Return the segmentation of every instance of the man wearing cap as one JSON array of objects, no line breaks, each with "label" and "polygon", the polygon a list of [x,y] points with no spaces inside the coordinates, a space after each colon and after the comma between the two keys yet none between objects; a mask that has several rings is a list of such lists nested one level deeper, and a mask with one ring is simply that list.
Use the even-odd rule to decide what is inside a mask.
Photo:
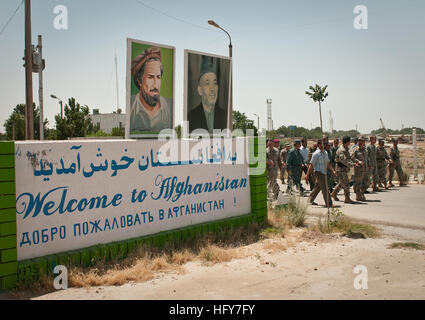
[{"label": "man wearing cap", "polygon": [[[335,170],[336,168],[336,153],[339,147],[339,139],[337,138],[335,138],[333,142],[332,153],[332,162],[331,162],[334,168]],[[334,186],[338,183],[338,179],[336,176],[334,179]]]},{"label": "man wearing cap", "polygon": [[190,133],[197,129],[204,129],[213,134],[213,129],[218,129],[223,130],[227,128],[227,108],[224,109],[217,105],[219,88],[216,71],[213,65],[213,57],[203,56],[201,66],[200,76],[198,80],[197,92],[201,98],[201,103],[188,113],[189,129]]},{"label": "man wearing cap", "polygon": [[[280,152],[281,163],[282,163],[280,170],[280,177],[283,185],[285,183],[285,179],[284,177],[287,165],[287,160],[290,149],[290,144],[285,144],[285,146]],[[289,176],[288,179],[289,181]]]},{"label": "man wearing cap", "polygon": [[357,146],[351,149],[351,157],[352,161],[358,165],[354,167],[354,191],[356,195],[356,201],[366,201],[364,194],[364,181],[367,170],[367,152],[365,146],[365,137],[359,137],[357,142],[358,144]]},{"label": "man wearing cap", "polygon": [[280,189],[277,180],[278,174],[278,170],[281,165],[280,155],[278,149],[274,147],[275,144],[273,140],[269,140],[267,144],[266,156],[267,164],[267,173],[268,191],[273,193],[273,200],[276,200],[279,194]]},{"label": "man wearing cap", "polygon": [[379,180],[379,185],[383,184],[384,187],[387,191],[388,189],[386,177],[387,169],[387,161],[390,162],[390,158],[387,153],[385,149],[385,141],[383,138],[379,138],[378,140],[377,155],[377,165]]},{"label": "man wearing cap", "polygon": [[396,139],[392,139],[393,145],[390,150],[390,157],[391,161],[389,171],[389,185],[390,187],[394,187],[393,183],[392,185],[392,180],[394,176],[394,172],[396,169],[399,178],[399,182],[400,186],[406,186],[406,183],[404,183],[403,178],[403,171],[401,165],[400,156],[400,152],[398,148],[398,140]]},{"label": "man wearing cap", "polygon": [[[299,151],[303,158],[304,164],[302,168],[302,169],[306,175],[307,173],[309,162],[314,151],[310,153],[309,150],[307,143],[307,139],[305,138],[304,137],[301,141],[302,146],[301,146]],[[311,191],[313,190],[315,182],[314,179],[315,178],[311,175],[309,180],[310,190]]]},{"label": "man wearing cap", "polygon": [[150,47],[135,58],[132,62],[131,72],[135,86],[139,89],[139,93],[131,98],[130,121],[130,132],[139,131],[159,131],[173,127],[173,121],[172,100],[165,98],[160,95],[161,86],[161,82],[164,70],[160,48],[156,47]]},{"label": "man wearing cap", "polygon": [[338,180],[339,182],[335,188],[331,195],[335,201],[340,201],[337,197],[338,192],[342,189],[344,190],[345,200],[344,202],[350,204],[354,203],[350,198],[350,187],[348,175],[350,168],[354,166],[359,166],[353,163],[349,151],[349,147],[351,142],[351,138],[347,136],[343,138],[343,143],[338,149],[336,153],[337,170]]},{"label": "man wearing cap", "polygon": [[317,143],[318,149],[313,153],[307,173],[305,177],[306,182],[308,182],[314,168],[315,179],[316,183],[310,195],[309,200],[310,204],[316,204],[314,201],[320,191],[321,191],[326,205],[328,208],[333,206],[329,191],[327,187],[326,178],[326,170],[330,170],[334,176],[336,174],[335,170],[331,166],[328,154],[323,145],[322,140],[318,140]]},{"label": "man wearing cap", "polygon": [[378,188],[379,178],[377,166],[376,153],[376,145],[375,147],[376,140],[376,136],[371,136],[370,139],[370,143],[367,147],[367,153],[368,169],[368,179],[367,184],[365,187],[366,191],[368,188],[370,183],[370,179],[372,176],[372,183],[373,191],[376,192],[381,190]]},{"label": "man wearing cap", "polygon": [[[326,151],[328,155],[329,161],[332,168],[335,169],[334,157],[332,154],[332,150],[331,146],[329,142],[325,142],[327,143],[324,143],[324,148]],[[333,175],[331,170],[328,169],[327,171],[328,187],[329,191],[332,192],[335,185],[335,179],[334,179],[336,175]]]},{"label": "man wearing cap", "polygon": [[301,183],[302,169],[305,164],[302,156],[300,152],[301,142],[300,140],[294,140],[294,148],[289,152],[287,162],[287,170],[289,179],[287,193],[291,192],[293,184],[295,184],[297,189],[303,194],[304,190]]}]

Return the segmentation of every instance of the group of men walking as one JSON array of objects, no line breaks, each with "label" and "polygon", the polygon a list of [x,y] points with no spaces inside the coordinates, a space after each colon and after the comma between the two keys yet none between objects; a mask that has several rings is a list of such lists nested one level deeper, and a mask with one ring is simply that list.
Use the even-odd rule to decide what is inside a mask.
[{"label": "group of men walking", "polygon": [[[343,137],[341,146],[339,139],[335,139],[331,144],[327,137],[318,141],[310,151],[307,146],[307,139],[295,140],[292,150],[288,143],[279,151],[280,140],[267,140],[267,165],[268,187],[273,199],[277,199],[280,189],[277,180],[279,171],[282,184],[285,184],[285,171],[287,175],[287,193],[291,192],[295,186],[303,196],[305,191],[302,182],[302,172],[306,173],[304,178],[311,191],[309,198],[310,204],[317,204],[313,201],[321,191],[327,207],[333,207],[333,201],[339,201],[337,194],[344,189],[345,203],[355,203],[350,197],[350,185],[352,184],[357,201],[366,201],[365,194],[369,193],[367,189],[372,188],[372,192],[377,192],[384,188],[395,187],[392,183],[395,171],[397,171],[400,186],[404,186],[403,173],[401,165],[400,152],[398,148],[398,140],[392,139],[393,144],[388,155],[384,139],[378,139],[378,146],[376,146],[377,136],[370,136],[370,143],[366,146],[367,139],[362,136],[355,139],[353,145],[350,137]],[[354,175],[351,183],[349,175],[351,168],[354,168]],[[389,167],[389,178],[387,183],[386,176]]]}]

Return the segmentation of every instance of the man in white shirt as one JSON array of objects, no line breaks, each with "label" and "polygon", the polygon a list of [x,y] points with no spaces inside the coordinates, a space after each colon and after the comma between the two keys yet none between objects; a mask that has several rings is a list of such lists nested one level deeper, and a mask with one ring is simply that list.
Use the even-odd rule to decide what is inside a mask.
[{"label": "man in white shirt", "polygon": [[309,168],[305,177],[306,182],[308,181],[314,168],[314,174],[316,178],[316,183],[314,188],[310,196],[309,200],[310,204],[317,205],[314,201],[320,191],[321,191],[326,205],[328,207],[332,207],[332,202],[330,194],[326,182],[326,170],[330,170],[335,177],[336,173],[331,164],[327,153],[324,149],[322,142],[322,140],[318,140],[317,144],[318,148],[313,154],[311,159],[311,163]]},{"label": "man in white shirt", "polygon": [[131,97],[130,124],[130,132],[147,131],[156,132],[173,127],[173,121],[172,100],[160,96],[161,82],[164,70],[162,62],[161,52],[158,47],[151,47],[135,58],[132,62],[132,66],[131,71],[135,85],[141,91],[136,95]]},{"label": "man in white shirt", "polygon": [[[308,166],[309,150],[307,144],[307,139],[305,138],[303,138],[301,142],[302,144],[301,149],[300,147],[300,152],[303,158],[304,162],[303,168],[302,168],[305,174],[307,174]],[[309,183],[310,187],[310,191],[312,191],[314,189],[315,181],[313,176],[310,176]]]}]

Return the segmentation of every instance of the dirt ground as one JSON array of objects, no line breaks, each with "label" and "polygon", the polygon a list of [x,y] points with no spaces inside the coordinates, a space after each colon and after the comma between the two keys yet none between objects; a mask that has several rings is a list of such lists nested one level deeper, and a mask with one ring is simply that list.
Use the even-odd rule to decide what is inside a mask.
[{"label": "dirt ground", "polygon": [[[31,298],[41,300],[60,299],[208,299],[345,299],[425,299],[425,251],[412,249],[390,249],[389,245],[396,242],[416,241],[425,242],[425,230],[413,230],[382,226],[380,239],[351,239],[337,235],[323,235],[297,228],[285,238],[266,239],[241,248],[242,258],[233,259],[229,262],[206,266],[199,261],[194,261],[184,264],[184,274],[174,272],[158,274],[153,280],[142,283],[131,283],[116,287],[73,288]],[[353,269],[359,265],[366,266],[368,275],[368,290],[358,290],[354,288],[354,280],[356,276]]]}]

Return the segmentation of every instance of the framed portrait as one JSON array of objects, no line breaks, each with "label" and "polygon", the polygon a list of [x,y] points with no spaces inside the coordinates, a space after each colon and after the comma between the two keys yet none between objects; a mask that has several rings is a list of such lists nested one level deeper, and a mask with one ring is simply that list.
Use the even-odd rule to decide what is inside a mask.
[{"label": "framed portrait", "polygon": [[188,50],[185,50],[185,70],[184,121],[188,121],[189,125],[189,134],[198,129],[203,129],[212,134],[214,130],[218,130],[230,129],[229,118],[231,86],[231,65],[232,63],[231,58],[222,56]]},{"label": "framed portrait", "polygon": [[165,129],[174,129],[175,109],[175,47],[131,39],[127,39],[127,57],[126,80],[126,138],[150,138],[157,137],[160,132]]}]

